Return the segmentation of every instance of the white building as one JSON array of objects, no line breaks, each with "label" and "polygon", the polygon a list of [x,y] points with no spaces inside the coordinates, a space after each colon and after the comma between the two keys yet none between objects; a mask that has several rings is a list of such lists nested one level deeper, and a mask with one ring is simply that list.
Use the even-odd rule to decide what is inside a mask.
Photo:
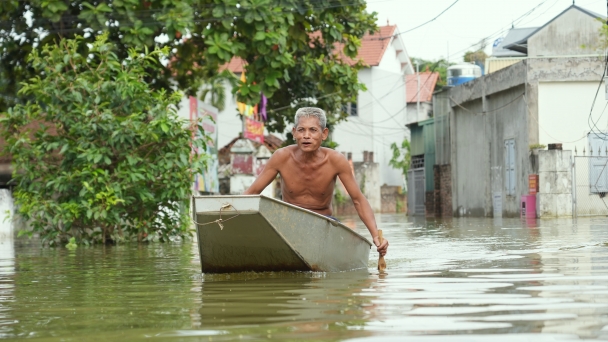
[{"label": "white building", "polygon": [[363,151],[374,151],[374,162],[378,162],[380,167],[380,184],[395,185],[403,185],[403,177],[400,171],[390,167],[388,163],[392,155],[390,147],[391,143],[396,143],[400,145],[405,138],[409,138],[409,132],[405,126],[406,122],[406,101],[405,78],[415,72],[400,35],[394,35],[399,32],[396,26],[382,26],[377,34],[364,36],[359,52],[359,57],[369,66],[359,71],[359,81],[366,85],[367,91],[360,92],[355,106],[352,106],[351,114],[347,121],[342,122],[337,125],[332,133],[332,139],[339,144],[337,151],[352,153],[354,161],[363,161]]}]

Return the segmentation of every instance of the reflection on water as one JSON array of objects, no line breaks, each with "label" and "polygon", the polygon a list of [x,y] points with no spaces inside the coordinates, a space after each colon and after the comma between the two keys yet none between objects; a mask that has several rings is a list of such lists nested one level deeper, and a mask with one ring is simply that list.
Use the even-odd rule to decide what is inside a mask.
[{"label": "reflection on water", "polygon": [[[401,215],[379,215],[380,226],[392,244],[387,256],[388,274],[378,274],[376,270],[377,254],[371,253],[368,271],[335,273],[255,273],[200,275],[196,247],[190,244],[177,244],[80,248],[75,250],[40,248],[36,242],[18,241],[0,245],[0,338],[27,338],[52,341],[169,339],[176,341],[289,340],[368,341],[372,340],[393,341],[561,341],[585,339],[608,339],[608,222],[604,219],[536,221],[512,219],[491,219],[411,220]],[[344,218],[362,233],[368,233],[357,219]]]}]

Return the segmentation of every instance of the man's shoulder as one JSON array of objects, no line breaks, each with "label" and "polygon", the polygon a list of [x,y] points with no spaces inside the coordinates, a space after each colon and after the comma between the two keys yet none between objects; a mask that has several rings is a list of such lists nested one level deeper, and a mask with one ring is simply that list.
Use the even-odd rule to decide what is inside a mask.
[{"label": "man's shoulder", "polygon": [[274,156],[275,154],[282,155],[294,153],[293,152],[296,148],[297,150],[297,145],[290,145],[283,147],[276,150],[273,154]]},{"label": "man's shoulder", "polygon": [[273,152],[272,157],[275,159],[282,159],[287,158],[292,154],[294,149],[293,148],[294,145],[288,145],[290,146],[283,147],[278,149]]},{"label": "man's shoulder", "polygon": [[321,148],[326,155],[332,160],[343,161],[341,160],[346,160],[346,157],[341,153],[335,150],[329,148],[323,147],[321,147]]}]

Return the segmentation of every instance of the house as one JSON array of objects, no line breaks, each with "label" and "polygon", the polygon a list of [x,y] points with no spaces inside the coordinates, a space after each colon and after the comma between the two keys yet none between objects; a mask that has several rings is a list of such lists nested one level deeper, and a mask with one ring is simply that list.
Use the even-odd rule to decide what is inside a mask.
[{"label": "house", "polygon": [[406,125],[421,121],[427,120],[433,116],[432,97],[435,87],[440,77],[438,72],[434,72],[426,71],[406,76],[406,85],[405,90],[407,102],[406,119]]},{"label": "house", "polygon": [[403,186],[403,176],[400,171],[389,166],[389,162],[392,156],[391,144],[396,142],[399,146],[403,140],[409,137],[409,130],[405,127],[406,121],[406,110],[405,77],[414,74],[414,70],[404,44],[398,32],[397,26],[381,26],[379,32],[372,35],[367,34],[363,37],[358,56],[369,66],[360,70],[358,74],[359,81],[366,85],[367,91],[361,91],[358,95],[357,101],[351,108],[350,115],[347,120],[337,124],[332,133],[332,139],[339,144],[337,150],[347,153],[352,153],[354,161],[363,161],[363,151],[370,151],[374,153],[375,161],[379,163],[379,183],[395,186]]},{"label": "house", "polygon": [[[434,101],[434,116],[441,119],[447,129],[436,129],[437,166],[442,172],[435,173],[435,182],[451,188],[445,197],[439,193],[440,201],[446,201],[448,197],[454,216],[520,216],[522,208],[521,196],[529,193],[528,175],[540,174],[539,183],[548,185],[545,193],[542,186],[537,198],[539,216],[572,216],[572,177],[566,176],[569,171],[570,150],[582,150],[591,129],[588,120],[590,114],[597,119],[605,106],[596,106],[591,110],[598,87],[604,89],[601,82],[605,65],[598,32],[602,24],[597,18],[602,17],[573,4],[547,23],[501,47],[521,53],[521,61],[464,84],[435,94]],[[539,157],[552,153],[554,162],[547,171],[540,167],[532,147],[538,144],[548,145],[553,143],[560,144],[564,151],[540,151]],[[564,188],[557,193],[551,192],[556,183]],[[556,171],[564,172],[557,181]]]},{"label": "house", "polygon": [[519,41],[527,37],[538,29],[537,27],[532,27],[530,28],[511,28],[504,38],[499,38],[494,42],[492,50],[492,55],[485,60],[485,73],[489,74],[519,62],[527,57],[525,53],[508,49],[504,46],[509,46],[514,43]]},{"label": "house", "polygon": [[434,206],[434,186],[433,167],[435,163],[435,133],[433,113],[433,92],[439,77],[439,73],[429,71],[407,76],[406,81],[407,108],[406,119],[406,125],[410,131],[410,147],[411,163],[407,178],[408,184],[408,194],[408,214],[413,215],[429,215],[428,209]]}]

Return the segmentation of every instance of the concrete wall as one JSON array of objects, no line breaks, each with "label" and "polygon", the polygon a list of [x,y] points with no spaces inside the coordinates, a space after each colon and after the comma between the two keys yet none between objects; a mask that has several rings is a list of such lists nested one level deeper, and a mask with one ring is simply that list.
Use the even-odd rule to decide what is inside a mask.
[{"label": "concrete wall", "polygon": [[431,102],[420,102],[420,111],[418,111],[418,106],[416,102],[407,104],[406,119],[406,124],[409,124],[426,120],[432,117],[433,108]]},{"label": "concrete wall", "polygon": [[[527,102],[530,115],[528,119],[530,139],[530,144],[541,143],[563,143],[563,150],[572,150],[577,145],[579,150],[583,147],[585,139],[579,140],[587,127],[589,131],[587,120],[593,99],[603,73],[604,63],[600,57],[564,57],[562,58],[539,58],[526,60],[527,70]],[[593,110],[593,116],[597,119],[603,109],[602,102],[604,85],[602,84],[596,105]],[[591,86],[595,82],[595,87]]]},{"label": "concrete wall", "polygon": [[[381,212],[382,208],[382,195],[381,190],[382,186],[380,182],[380,163],[360,161],[352,163],[356,181],[362,192],[369,202],[374,212]],[[335,215],[346,215],[357,214],[356,210],[349,195],[342,184],[338,182],[335,191],[340,191],[342,195],[346,200],[344,203],[333,203],[334,205]]]},{"label": "concrete wall", "polygon": [[547,56],[556,56],[589,54],[597,52],[600,45],[600,37],[598,32],[603,23],[577,9],[573,8],[558,17],[533,35],[528,40],[528,56],[532,57]]},{"label": "concrete wall", "polygon": [[[491,216],[519,216],[520,196],[528,192],[527,185],[528,175],[535,172],[529,158],[529,145],[537,143],[566,143],[565,148],[570,148],[568,141],[583,137],[589,109],[603,70],[603,62],[596,57],[563,57],[559,58],[536,58],[528,59],[450,90],[449,94],[451,103],[450,121],[452,180],[452,202],[455,215]],[[506,175],[504,142],[508,139],[515,139],[515,163],[516,183],[514,195],[506,195],[505,182]],[[599,99],[605,102],[601,93]],[[597,118],[600,113],[594,112]]]},{"label": "concrete wall", "polygon": [[374,212],[381,212],[381,197],[380,168],[379,163],[361,162],[356,162],[354,163],[355,176],[357,183],[369,202]]},{"label": "concrete wall", "polygon": [[12,240],[13,236],[13,224],[12,219],[14,215],[14,208],[12,195],[10,189],[0,189],[0,244],[4,244],[4,240]]},{"label": "concrete wall", "polygon": [[[519,196],[523,191],[527,191],[527,177],[529,173],[528,150],[528,110],[524,96],[526,89],[525,85],[526,65],[521,62],[487,76],[454,88],[450,92],[451,102],[450,131],[452,156],[451,160],[452,178],[452,207],[455,216],[494,216],[494,205],[499,205],[498,214],[505,216],[519,216]],[[505,188],[506,171],[505,164],[505,149],[504,144],[507,139],[515,139],[515,159],[516,184],[515,195],[508,195]]]},{"label": "concrete wall", "polygon": [[[589,114],[594,97],[598,88],[599,75],[596,80],[583,82],[579,81],[573,82],[539,82],[538,87],[539,133],[539,143],[546,145],[550,143],[561,143],[564,150],[574,151],[575,147],[581,152],[588,145],[586,137],[590,130],[590,125],[587,119]],[[605,106],[604,86],[602,85],[595,105],[592,112],[592,117],[596,120],[601,117]],[[599,125],[599,130],[606,130],[605,119],[603,124]]]},{"label": "concrete wall", "polygon": [[406,194],[401,191],[401,187],[397,186],[381,186],[381,213],[405,213],[407,206],[407,198]]},{"label": "concrete wall", "polygon": [[572,155],[572,151],[552,150],[538,150],[539,184],[539,192],[537,195],[537,215],[539,218],[572,216],[572,164],[571,166]]}]

